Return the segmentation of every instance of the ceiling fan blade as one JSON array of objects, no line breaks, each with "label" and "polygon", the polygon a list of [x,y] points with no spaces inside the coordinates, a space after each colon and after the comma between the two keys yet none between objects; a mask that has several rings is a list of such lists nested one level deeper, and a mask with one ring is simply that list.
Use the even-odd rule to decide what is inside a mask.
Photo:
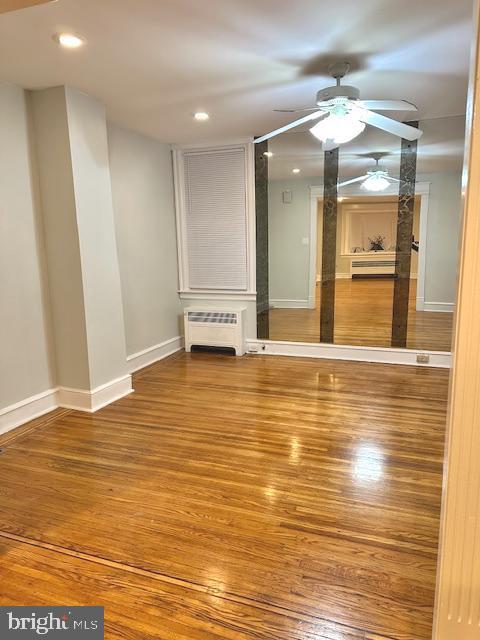
[{"label": "ceiling fan blade", "polygon": [[400,180],[390,176],[385,176],[387,180],[389,180],[393,182],[399,183],[401,182]]},{"label": "ceiling fan blade", "polygon": [[305,116],[288,124],[258,138],[254,139],[254,143],[258,143],[262,142],[300,125],[327,115],[326,112],[320,110],[313,113]]},{"label": "ceiling fan blade", "polygon": [[318,111],[318,106],[310,108],[289,109],[275,109],[272,111],[276,112],[287,113],[304,112],[313,111]]},{"label": "ceiling fan blade", "polygon": [[379,114],[362,108],[353,108],[352,113],[361,121],[365,123],[398,136],[404,139],[412,141],[417,140],[422,136],[423,131],[414,127]]},{"label": "ceiling fan blade", "polygon": [[361,106],[367,109],[377,111],[386,111],[390,110],[395,111],[418,111],[416,105],[407,101],[399,100],[361,100],[357,103]]},{"label": "ceiling fan blade", "polygon": [[0,0],[0,14],[18,10],[23,9],[37,5],[44,4],[55,1],[57,0]]},{"label": "ceiling fan blade", "polygon": [[368,174],[367,174],[360,177],[353,179],[340,183],[336,186],[341,187],[342,187],[355,183],[362,181],[368,178],[369,177]]}]

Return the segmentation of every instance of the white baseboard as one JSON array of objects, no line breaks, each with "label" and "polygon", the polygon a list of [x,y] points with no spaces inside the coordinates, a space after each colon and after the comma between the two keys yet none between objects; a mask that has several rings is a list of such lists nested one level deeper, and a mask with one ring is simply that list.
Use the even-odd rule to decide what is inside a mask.
[{"label": "white baseboard", "polygon": [[61,387],[58,390],[58,406],[70,409],[93,413],[119,399],[133,392],[131,374],[127,375],[109,382],[94,389],[90,390],[84,390]]},{"label": "white baseboard", "polygon": [[90,391],[63,387],[54,388],[28,398],[10,406],[0,409],[0,435],[1,435],[60,407],[92,413],[133,392],[131,374],[127,375],[100,386]]},{"label": "white baseboard", "polygon": [[446,312],[453,313],[455,310],[455,303],[435,302],[427,302],[421,297],[416,297],[416,311],[441,312]]},{"label": "white baseboard", "polygon": [[144,350],[133,354],[127,357],[128,370],[131,373],[150,365],[180,350],[183,346],[183,337],[178,336]]},{"label": "white baseboard", "polygon": [[311,308],[310,303],[308,299],[302,300],[280,299],[270,300],[270,307],[277,308]]},{"label": "white baseboard", "polygon": [[35,419],[57,408],[58,407],[57,396],[57,389],[49,389],[12,405],[6,407],[0,410],[0,435],[5,433],[25,423]]},{"label": "white baseboard", "polygon": [[424,304],[425,306],[424,298],[422,297],[417,297],[416,300],[416,311],[424,311]]},{"label": "white baseboard", "polygon": [[[384,363],[405,365],[426,366],[444,368],[451,368],[451,353],[425,350],[415,350],[380,347],[369,347],[321,344],[293,342],[262,340],[247,340],[247,348],[250,353],[315,358]],[[430,359],[429,364],[417,363],[416,359],[418,354],[428,355]]]},{"label": "white baseboard", "polygon": [[127,363],[129,374],[91,390],[85,390],[62,387],[50,389],[4,408],[0,410],[0,435],[41,416],[59,407],[92,413],[125,396],[133,391],[131,373],[168,356],[181,349],[183,345],[183,337],[176,337],[141,352],[133,354],[127,358]]},{"label": "white baseboard", "polygon": [[455,309],[455,303],[435,302],[429,302],[423,301],[423,311],[438,312],[446,312],[453,313]]}]

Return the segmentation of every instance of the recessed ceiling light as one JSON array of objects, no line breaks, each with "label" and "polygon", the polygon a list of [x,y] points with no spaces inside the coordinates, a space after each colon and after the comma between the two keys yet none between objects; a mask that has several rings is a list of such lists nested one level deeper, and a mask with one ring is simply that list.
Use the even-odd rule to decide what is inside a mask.
[{"label": "recessed ceiling light", "polygon": [[300,169],[298,168],[294,168],[293,170],[292,168],[292,173],[296,174],[300,173]]},{"label": "recessed ceiling light", "polygon": [[267,151],[262,154],[268,158],[274,157],[273,156],[273,152],[269,151]]},{"label": "recessed ceiling light", "polygon": [[209,114],[205,112],[197,112],[194,114],[194,118],[199,121],[204,121],[209,120]]},{"label": "recessed ceiling light", "polygon": [[78,48],[82,46],[86,41],[81,37],[72,33],[60,33],[53,36],[54,41],[61,45],[62,47],[69,48]]}]

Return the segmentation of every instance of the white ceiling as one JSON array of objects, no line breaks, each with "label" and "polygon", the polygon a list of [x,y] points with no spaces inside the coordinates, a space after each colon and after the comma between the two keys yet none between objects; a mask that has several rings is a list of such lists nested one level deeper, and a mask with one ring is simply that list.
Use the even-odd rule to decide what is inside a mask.
[{"label": "white ceiling", "polygon": [[[424,132],[418,143],[417,175],[438,172],[462,172],[464,149],[465,116],[457,116],[420,121],[419,126]],[[269,150],[275,154],[269,161],[269,179],[285,179],[300,180],[304,178],[319,177],[323,176],[323,153],[320,143],[309,133],[307,125],[298,131],[285,133],[269,141]],[[370,158],[364,156],[369,153],[382,152],[390,154],[380,161],[381,165],[385,166],[391,175],[398,178],[400,155],[400,139],[377,129],[367,127],[366,131],[351,142],[340,147],[339,164],[340,179],[355,177],[365,174],[376,163]],[[292,168],[301,168],[300,174],[292,175]]]},{"label": "white ceiling", "polygon": [[[349,58],[361,68],[349,75],[348,82],[359,87],[364,98],[404,98],[419,105],[421,119],[465,113],[472,4],[471,0],[288,0],[60,0],[52,4],[0,15],[0,80],[35,89],[67,83],[91,94],[106,104],[110,119],[166,142],[181,143],[214,142],[261,134],[290,121],[291,115],[273,113],[271,109],[313,105],[315,91],[331,83],[325,72],[327,59]],[[87,38],[86,46],[78,50],[61,50],[50,37],[61,30],[72,30]],[[198,123],[190,115],[197,110],[207,110],[211,115],[210,122]]]}]

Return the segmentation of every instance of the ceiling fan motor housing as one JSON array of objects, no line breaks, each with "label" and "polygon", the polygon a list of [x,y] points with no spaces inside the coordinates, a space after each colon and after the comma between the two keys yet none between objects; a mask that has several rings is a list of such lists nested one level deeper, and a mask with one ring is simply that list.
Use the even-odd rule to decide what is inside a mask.
[{"label": "ceiling fan motor housing", "polygon": [[339,97],[346,98],[349,100],[358,100],[360,97],[360,91],[356,87],[345,85],[340,85],[336,86],[328,87],[321,90],[317,93],[316,100],[317,105]]}]

